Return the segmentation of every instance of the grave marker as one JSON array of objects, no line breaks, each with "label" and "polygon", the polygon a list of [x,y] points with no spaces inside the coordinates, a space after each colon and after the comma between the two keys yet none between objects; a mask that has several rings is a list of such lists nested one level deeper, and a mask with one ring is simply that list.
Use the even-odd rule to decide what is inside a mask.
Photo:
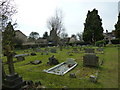
[{"label": "grave marker", "polygon": [[85,53],[95,53],[94,50],[95,49],[89,48],[85,48]]},{"label": "grave marker", "polygon": [[94,66],[98,67],[99,65],[99,61],[98,56],[97,56],[94,54],[88,54],[84,56],[83,57],[83,65],[86,66]]}]

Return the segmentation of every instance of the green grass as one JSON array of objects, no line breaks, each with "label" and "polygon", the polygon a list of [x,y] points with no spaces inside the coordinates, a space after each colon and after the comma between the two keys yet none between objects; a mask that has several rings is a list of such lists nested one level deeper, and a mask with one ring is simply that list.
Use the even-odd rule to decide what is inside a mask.
[{"label": "green grass", "polygon": [[[49,55],[41,55],[38,52],[36,56],[27,56],[25,57],[25,61],[18,62],[14,63],[15,69],[15,70],[19,75],[23,77],[24,80],[30,80],[37,81],[41,81],[42,84],[48,88],[62,88],[65,86],[67,86],[69,88],[118,88],[118,48],[116,47],[105,47],[104,50],[104,54],[97,54],[98,57],[99,55],[99,59],[100,61],[104,59],[104,64],[98,68],[83,67],[83,62],[82,62],[84,54],[85,53],[73,53],[73,56],[68,56],[70,55],[66,54],[67,52],[72,50],[72,48],[68,50],[67,49],[63,49],[63,51],[60,51],[57,47],[57,53],[54,54],[56,58],[57,58],[60,63],[66,61],[67,58],[74,58],[78,64],[76,67],[63,76],[61,76],[50,74],[43,72],[44,69],[48,69],[52,67],[54,67],[46,64],[48,62],[48,58],[53,55],[53,53],[49,53]],[[93,83],[89,81],[89,77],[91,74],[95,74],[99,70],[98,81],[97,83]],[[41,60],[42,62],[41,64],[37,65],[30,65],[32,64],[25,65],[25,64],[35,60]],[[70,78],[69,75],[71,73],[76,73],[77,78]],[[26,53],[21,50],[16,50],[17,54],[21,54]],[[8,74],[8,71],[7,64],[4,65],[6,73]],[[6,62],[6,58],[4,56],[3,58],[3,62]],[[16,60],[16,58],[13,59]],[[92,47],[95,48],[97,47]]]}]

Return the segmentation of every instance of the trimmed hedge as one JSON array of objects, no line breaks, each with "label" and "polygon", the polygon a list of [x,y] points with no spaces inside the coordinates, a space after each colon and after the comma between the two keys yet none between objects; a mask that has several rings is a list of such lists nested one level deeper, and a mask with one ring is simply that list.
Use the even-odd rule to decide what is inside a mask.
[{"label": "trimmed hedge", "polygon": [[[95,42],[95,45],[98,46],[103,45],[104,43],[104,45],[108,44],[109,40],[103,40]],[[113,39],[112,41],[111,39],[112,44],[120,44],[120,39]]]},{"label": "trimmed hedge", "polygon": [[120,44],[120,39],[114,39],[110,41],[113,43],[111,44]]},{"label": "trimmed hedge", "polygon": [[95,42],[95,45],[98,46],[109,44],[107,43],[110,41],[106,40],[102,40]]}]

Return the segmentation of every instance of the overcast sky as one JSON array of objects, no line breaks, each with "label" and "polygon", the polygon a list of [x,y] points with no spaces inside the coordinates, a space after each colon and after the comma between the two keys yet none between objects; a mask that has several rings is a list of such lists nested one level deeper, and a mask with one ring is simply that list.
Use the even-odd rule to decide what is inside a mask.
[{"label": "overcast sky", "polygon": [[41,35],[39,36],[42,37],[44,32],[47,31],[49,32],[51,30],[48,30],[46,21],[47,23],[48,18],[54,15],[56,8],[58,8],[62,10],[63,14],[63,20],[66,31],[66,34],[67,32],[70,37],[72,35],[70,34],[74,34],[78,33],[83,32],[84,28],[84,25],[86,17],[88,10],[92,11],[95,7],[98,11],[98,13],[102,19],[102,20],[104,31],[107,29],[109,31],[110,31],[114,30],[114,26],[117,21],[118,13],[118,0],[109,0],[103,1],[105,0],[100,0],[96,2],[95,0],[89,0],[89,2],[86,0],[82,1],[84,0],[14,0],[16,4],[18,13],[15,15],[14,16],[14,20],[17,20],[18,26],[16,29],[16,30],[20,30],[25,34],[28,36],[33,31],[37,32]]}]

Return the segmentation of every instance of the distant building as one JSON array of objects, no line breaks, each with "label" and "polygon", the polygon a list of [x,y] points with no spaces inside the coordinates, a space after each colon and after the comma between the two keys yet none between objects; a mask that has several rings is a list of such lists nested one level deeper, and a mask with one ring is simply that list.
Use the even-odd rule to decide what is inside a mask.
[{"label": "distant building", "polygon": [[108,30],[106,30],[106,33],[103,33],[104,39],[105,40],[110,40],[115,39],[115,31],[113,30],[112,32],[108,32]]},{"label": "distant building", "polygon": [[15,31],[16,37],[17,38],[23,41],[23,43],[26,43],[27,41],[27,36],[20,31],[21,30],[17,30]]},{"label": "distant building", "polygon": [[44,39],[40,38],[35,41],[37,45],[38,44],[41,45],[41,44],[45,45],[49,43],[48,42],[47,39]]}]

